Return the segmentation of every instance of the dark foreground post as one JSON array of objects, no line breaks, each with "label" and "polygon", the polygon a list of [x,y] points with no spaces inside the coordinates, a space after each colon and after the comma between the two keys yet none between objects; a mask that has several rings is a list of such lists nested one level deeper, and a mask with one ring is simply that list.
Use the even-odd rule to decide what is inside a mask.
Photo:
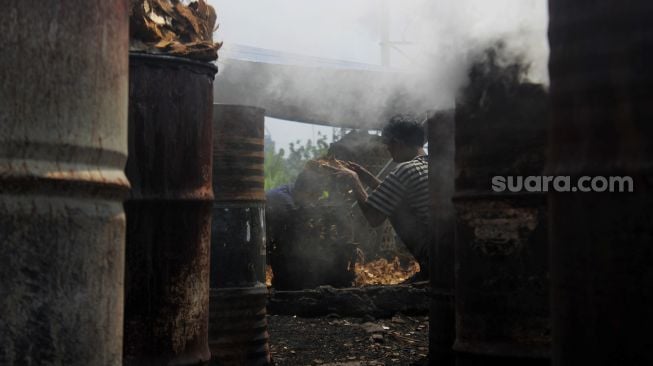
[{"label": "dark foreground post", "polygon": [[[575,179],[582,176],[631,177],[634,193],[609,192],[611,183],[606,186],[608,190],[600,193],[550,193],[553,335],[553,365],[653,365],[653,336],[653,212],[652,178],[653,174],[653,30],[653,4],[647,0],[590,2],[551,0],[549,4],[550,18],[549,38],[551,47],[550,65],[552,114],[551,123],[551,149],[548,166],[548,174],[570,176]],[[605,185],[598,180],[595,184],[599,190]],[[618,192],[620,183],[612,186]],[[626,189],[631,185],[623,182]]]},{"label": "dark foreground post", "polygon": [[64,2],[8,0],[3,2],[0,14],[0,36],[2,47],[0,54],[0,345],[0,365],[105,365],[118,366],[122,364],[122,327],[125,219],[122,203],[130,187],[123,172],[127,150],[128,32],[127,0],[73,0]]},{"label": "dark foreground post", "polygon": [[214,143],[213,186],[215,193],[211,245],[211,284],[209,340],[213,364],[222,366],[231,365],[268,365],[270,361],[266,314],[267,289],[265,285],[265,272],[266,254],[265,237],[264,148],[264,109],[246,106],[215,104],[214,109]]},{"label": "dark foreground post", "polygon": [[430,364],[444,366],[453,365],[455,360],[452,347],[455,339],[454,315],[455,316],[453,292],[454,288],[455,211],[452,200],[454,192],[455,158],[455,110],[450,110],[436,113],[430,117],[427,123],[429,155],[429,188],[431,200],[432,244],[429,249],[431,294],[429,336],[429,354]]},{"label": "dark foreground post", "polygon": [[198,365],[209,361],[208,332],[209,258],[211,207],[213,198],[211,182],[212,112],[212,83],[216,69],[214,65],[175,57],[132,54],[130,58],[129,155],[126,172],[132,183],[131,197],[125,204],[127,216],[127,240],[125,306],[125,365]]},{"label": "dark foreground post", "polygon": [[540,85],[518,84],[510,86],[490,85],[484,98],[487,104],[469,101],[456,107],[456,194],[454,200],[457,214],[456,261],[456,339],[454,348],[457,353],[457,364],[461,366],[492,365],[548,365],[550,345],[546,195],[542,193],[524,191],[512,192],[507,188],[495,192],[492,176],[540,176],[544,167],[546,143],[547,101],[546,93]]}]

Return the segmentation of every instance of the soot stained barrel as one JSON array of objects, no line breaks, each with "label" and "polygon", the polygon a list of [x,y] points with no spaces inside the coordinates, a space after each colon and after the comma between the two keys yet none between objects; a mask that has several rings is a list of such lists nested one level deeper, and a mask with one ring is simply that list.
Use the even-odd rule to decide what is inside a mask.
[{"label": "soot stained barrel", "polygon": [[122,364],[122,326],[125,218],[121,203],[128,193],[129,185],[123,171],[127,155],[128,12],[125,0],[45,2],[9,0],[1,2],[0,25],[2,48],[0,55],[0,345],[0,365],[91,365],[118,366]]},{"label": "soot stained barrel", "polygon": [[212,83],[216,69],[214,65],[176,57],[130,54],[129,156],[126,172],[132,183],[131,197],[125,204],[127,216],[127,239],[125,307],[125,365],[198,365],[208,363],[210,356],[208,347],[209,257],[211,210],[213,196],[211,183],[212,109]]},{"label": "soot stained barrel", "polygon": [[653,67],[653,3],[645,0],[621,1],[610,0],[601,2],[552,0],[549,4],[550,20],[549,24],[551,97],[550,150],[547,174],[569,176],[574,180],[580,177],[630,177],[630,183],[613,183],[613,191],[549,193],[551,213],[551,238],[553,341],[553,365],[653,365],[653,336],[653,242]]},{"label": "soot stained barrel", "polygon": [[456,337],[454,348],[458,365],[547,365],[549,361],[550,331],[549,321],[547,223],[546,196],[542,193],[493,191],[492,176],[539,176],[543,172],[546,146],[547,97],[542,86],[525,83],[496,84],[493,79],[486,85],[472,78],[469,88],[479,88],[479,94],[469,90],[466,99],[459,100],[456,110],[456,191],[454,199],[457,217],[455,306],[456,310]]},{"label": "soot stained barrel", "polygon": [[209,340],[213,365],[270,365],[266,313],[267,289],[265,283],[266,244],[265,230],[264,153],[264,109],[248,106],[215,104],[214,109],[213,187],[215,194],[211,243],[211,284]]},{"label": "soot stained barrel", "polygon": [[437,111],[427,121],[429,159],[429,189],[431,201],[431,234],[432,242],[429,248],[431,293],[430,312],[429,358],[430,364],[443,366],[455,364],[455,360],[452,348],[455,337],[454,319],[455,315],[453,296],[454,290],[455,213],[452,199],[454,194],[455,156],[455,110]]}]

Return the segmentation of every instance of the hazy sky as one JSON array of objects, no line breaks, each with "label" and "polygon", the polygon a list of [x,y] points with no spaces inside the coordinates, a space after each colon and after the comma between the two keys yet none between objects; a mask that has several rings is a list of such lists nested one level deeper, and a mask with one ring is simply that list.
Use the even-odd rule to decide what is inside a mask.
[{"label": "hazy sky", "polygon": [[[386,23],[390,40],[398,42],[391,53],[391,67],[427,70],[429,79],[449,85],[454,89],[464,83],[464,58],[471,50],[497,38],[505,39],[515,51],[525,53],[533,64],[532,78],[537,81],[548,82],[546,67],[548,48],[546,40],[547,13],[545,0],[386,0],[388,17]],[[380,48],[383,0],[208,0],[216,9],[220,26],[214,38],[228,44],[232,43],[319,57],[373,64],[381,64]],[[318,130],[331,136],[332,128],[268,120],[267,127],[278,147],[287,146],[288,142],[300,139],[315,138]]]},{"label": "hazy sky", "polygon": [[379,63],[379,36],[376,30],[377,16],[370,11],[379,0],[223,0],[209,0],[216,9],[220,28],[214,38],[230,43],[234,43],[308,55],[373,63]]}]

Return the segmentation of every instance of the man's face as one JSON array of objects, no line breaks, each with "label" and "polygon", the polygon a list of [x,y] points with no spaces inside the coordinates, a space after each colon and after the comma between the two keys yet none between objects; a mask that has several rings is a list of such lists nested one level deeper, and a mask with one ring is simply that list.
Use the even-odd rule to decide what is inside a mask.
[{"label": "man's face", "polygon": [[399,158],[400,145],[396,140],[392,139],[386,141],[385,144],[387,150],[391,156],[393,160],[393,161],[398,162]]}]

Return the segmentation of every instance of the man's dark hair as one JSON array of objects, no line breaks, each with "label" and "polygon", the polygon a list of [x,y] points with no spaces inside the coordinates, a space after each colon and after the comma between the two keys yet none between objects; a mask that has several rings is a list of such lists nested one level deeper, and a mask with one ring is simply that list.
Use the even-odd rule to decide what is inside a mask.
[{"label": "man's dark hair", "polygon": [[401,142],[409,146],[413,146],[422,147],[425,142],[425,136],[423,128],[414,116],[407,114],[399,114],[392,117],[387,125],[382,129],[382,136],[383,140],[386,144],[394,140]]}]

